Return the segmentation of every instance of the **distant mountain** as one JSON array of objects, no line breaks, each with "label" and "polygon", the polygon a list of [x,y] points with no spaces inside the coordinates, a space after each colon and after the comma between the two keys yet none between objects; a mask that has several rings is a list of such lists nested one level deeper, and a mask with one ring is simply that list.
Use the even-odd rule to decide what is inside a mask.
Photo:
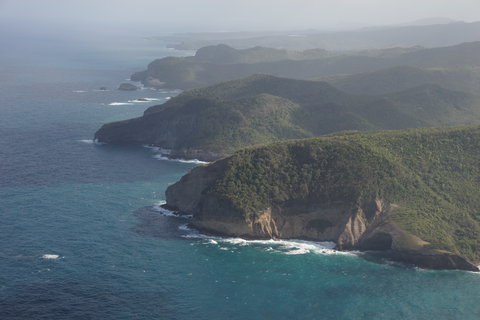
[{"label": "distant mountain", "polygon": [[464,23],[464,22],[443,17],[434,17],[432,18],[426,18],[417,20],[407,23],[402,24],[402,26],[421,26],[436,25],[443,24],[460,23]]},{"label": "distant mountain", "polygon": [[381,250],[392,259],[431,269],[459,269],[477,271],[480,263],[480,127],[436,128],[378,132],[341,134],[309,139],[282,142],[241,150],[210,165],[197,167],[166,190],[167,208],[193,216],[189,223],[202,231],[227,236],[260,239],[308,239],[318,241],[334,241],[338,250]]},{"label": "distant mountain", "polygon": [[467,66],[480,66],[480,42],[470,42],[453,46],[420,50],[412,52],[408,52],[400,56],[396,60],[396,65],[409,65],[421,67],[450,67],[448,68]]},{"label": "distant mountain", "polygon": [[244,79],[231,81],[200,89],[189,90],[161,105],[148,108],[142,117],[129,120],[106,124],[95,134],[95,138],[102,142],[118,144],[149,144],[172,150],[171,157],[196,158],[206,160],[217,159],[243,147],[281,140],[311,137],[329,133],[347,130],[370,130],[449,125],[472,124],[480,120],[480,98],[474,95],[450,90],[434,85],[425,85],[397,93],[374,96],[351,95],[337,89],[325,82],[296,80],[263,75],[255,75]]},{"label": "distant mountain", "polygon": [[404,66],[399,66],[372,72],[326,78],[323,79],[343,91],[358,94],[380,94],[397,92],[428,84],[434,84],[449,89],[473,93],[480,93],[480,67],[449,68],[423,68]]},{"label": "distant mountain", "polygon": [[184,89],[201,87],[221,82],[240,78],[259,73],[299,79],[314,79],[329,75],[350,74],[375,71],[396,66],[411,66],[427,68],[447,68],[480,67],[480,42],[473,42],[455,46],[430,49],[422,49],[418,47],[403,49],[398,48],[394,49],[377,50],[348,54],[335,54],[326,52],[322,50],[295,52],[265,48],[254,48],[246,50],[237,50],[223,45],[200,49],[196,56],[184,58],[169,57],[156,60],[149,64],[147,70],[131,76],[132,80],[142,82],[147,86],[177,88]]},{"label": "distant mountain", "polygon": [[310,60],[328,57],[336,55],[323,49],[313,49],[302,51],[292,51],[281,49],[268,48],[259,46],[245,49],[235,49],[224,44],[217,45],[203,47],[197,50],[196,55],[185,59],[192,61],[219,64],[227,64],[254,63],[269,62],[287,60]]},{"label": "distant mountain", "polygon": [[379,49],[394,47],[409,47],[413,46],[436,47],[451,46],[466,42],[480,41],[480,22],[464,23],[466,22],[438,23],[443,21],[433,20],[424,22],[412,22],[417,25],[388,26],[345,31],[317,31],[313,30],[301,31],[291,31],[271,33],[235,33],[183,34],[167,36],[158,38],[172,44],[174,48],[194,50],[205,46],[223,43],[236,48],[247,48],[260,45],[260,46],[293,50],[302,50],[320,48],[336,51],[345,51]]}]

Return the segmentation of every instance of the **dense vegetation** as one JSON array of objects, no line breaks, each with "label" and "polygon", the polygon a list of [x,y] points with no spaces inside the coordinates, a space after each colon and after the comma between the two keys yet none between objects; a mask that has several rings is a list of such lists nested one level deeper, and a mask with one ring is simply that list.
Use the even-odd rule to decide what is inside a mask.
[{"label": "dense vegetation", "polygon": [[[425,85],[398,93],[374,96],[356,96],[345,93],[324,82],[286,79],[263,75],[256,75],[244,79],[232,81],[205,88],[186,91],[165,104],[149,108],[141,118],[108,124],[102,127],[95,135],[98,140],[111,143],[151,144],[175,150],[198,150],[217,154],[216,158],[246,146],[288,139],[306,138],[339,131],[357,130],[399,129],[401,128],[472,124],[480,120],[480,99],[474,95],[445,89],[434,85]],[[189,156],[187,152],[180,156]],[[203,157],[200,153],[194,157]]]},{"label": "dense vegetation", "polygon": [[197,49],[195,56],[186,58],[184,59],[193,61],[220,64],[247,63],[247,64],[263,62],[269,62],[287,60],[309,60],[322,58],[337,55],[322,49],[313,49],[302,51],[291,51],[283,49],[279,49],[257,46],[245,49],[236,49],[224,44],[217,45],[208,46]]},{"label": "dense vegetation", "polygon": [[258,47],[242,50],[238,50],[222,45],[200,48],[194,57],[169,57],[155,60],[149,64],[147,70],[132,75],[132,80],[141,81],[147,86],[178,88],[185,89],[201,87],[221,82],[249,76],[258,73],[262,73],[299,79],[316,79],[327,76],[343,74],[352,74],[364,72],[371,72],[396,66],[410,66],[428,68],[462,68],[476,66],[480,66],[480,42],[473,42],[449,47],[426,49],[417,47],[409,48],[399,48],[339,54],[317,49],[300,52]]},{"label": "dense vegetation", "polygon": [[358,94],[380,94],[397,92],[413,88],[421,85],[432,84],[438,85],[444,88],[478,94],[480,91],[480,67],[447,68],[421,68],[405,66],[400,66],[374,72],[328,77],[323,79],[338,88],[347,92]]},{"label": "dense vegetation", "polygon": [[394,243],[397,249],[418,249],[419,243],[418,238],[429,243],[424,249],[433,250],[444,250],[467,257],[471,261],[480,262],[480,127],[475,127],[412,129],[401,131],[389,131],[373,133],[351,133],[294,141],[281,142],[260,147],[244,149],[218,163],[227,163],[223,175],[204,193],[227,199],[246,215],[255,215],[268,207],[277,206],[290,202],[300,201],[325,205],[339,203],[361,204],[378,198],[386,200],[396,205],[389,218],[405,232],[405,237]]}]

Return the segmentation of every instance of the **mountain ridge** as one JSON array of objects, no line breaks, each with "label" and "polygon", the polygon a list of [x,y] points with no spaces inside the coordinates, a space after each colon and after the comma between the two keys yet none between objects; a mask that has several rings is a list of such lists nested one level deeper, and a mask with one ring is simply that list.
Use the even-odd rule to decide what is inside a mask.
[{"label": "mountain ridge", "polygon": [[352,95],[341,91],[326,82],[286,79],[267,75],[255,75],[239,80],[235,80],[204,88],[189,90],[161,105],[151,107],[145,111],[142,117],[104,125],[95,134],[95,138],[102,142],[117,144],[144,144],[153,145],[172,150],[171,157],[192,158],[209,161],[217,159],[245,146],[272,142],[280,140],[306,138],[346,130],[366,130],[399,129],[413,127],[472,124],[480,120],[480,97],[462,92],[449,90],[436,85],[425,85],[392,94],[373,96]]},{"label": "mountain ridge", "polygon": [[[311,55],[315,57],[317,53],[321,58],[308,58],[308,53],[290,53],[284,50],[266,48],[238,50],[221,45],[209,48],[210,54],[215,56],[215,51],[227,51],[235,60],[231,63],[215,63],[222,58],[204,61],[198,61],[195,57],[169,57],[152,61],[145,71],[138,72],[130,76],[132,80],[141,82],[146,86],[158,88],[168,88],[185,89],[196,88],[236,79],[260,73],[283,77],[308,80],[316,79],[327,76],[372,72],[397,66],[407,66],[429,68],[437,67],[445,68],[480,67],[480,42],[472,42],[449,47],[433,48],[401,48],[397,50],[385,49],[374,53],[370,52],[342,54],[338,53],[327,53],[319,51]],[[267,52],[255,54],[253,58],[248,54],[249,50],[262,50]],[[293,54],[304,58],[292,59]],[[255,59],[250,63],[242,60]],[[279,60],[278,55],[286,57]],[[200,52],[208,48],[201,48]],[[222,52],[216,54],[222,56]],[[278,53],[272,55],[272,51]]]}]

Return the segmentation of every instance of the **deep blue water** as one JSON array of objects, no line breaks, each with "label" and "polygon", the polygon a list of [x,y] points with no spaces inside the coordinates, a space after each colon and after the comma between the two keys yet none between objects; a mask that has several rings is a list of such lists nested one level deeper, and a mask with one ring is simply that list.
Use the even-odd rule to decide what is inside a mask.
[{"label": "deep blue water", "polygon": [[[102,85],[114,90],[133,71],[140,70],[155,57],[181,53],[163,49],[161,45],[139,41],[108,49],[88,50],[71,46],[56,50],[55,46],[30,53],[10,51],[0,55],[0,181],[0,319],[480,319],[480,275],[466,272],[448,271],[426,271],[373,259],[365,259],[352,254],[337,254],[311,243],[293,242],[245,242],[238,239],[220,239],[199,237],[183,226],[189,221],[162,215],[154,207],[164,198],[164,189],[192,168],[192,164],[156,160],[151,150],[139,147],[98,146],[87,142],[102,123],[141,115],[145,108],[178,93],[147,90],[134,92],[96,91]],[[153,102],[111,106],[111,102],[125,102],[142,97],[160,99]]]}]

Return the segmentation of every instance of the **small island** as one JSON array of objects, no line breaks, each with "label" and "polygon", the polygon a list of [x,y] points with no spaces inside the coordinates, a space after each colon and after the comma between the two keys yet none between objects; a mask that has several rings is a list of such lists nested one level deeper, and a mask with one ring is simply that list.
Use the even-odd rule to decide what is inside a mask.
[{"label": "small island", "polygon": [[125,91],[134,91],[139,89],[139,87],[129,83],[123,83],[119,86],[118,90]]},{"label": "small island", "polygon": [[193,214],[191,225],[204,232],[222,235],[258,239],[303,239],[335,242],[338,250],[380,250],[392,259],[431,269],[456,269],[477,271],[480,260],[480,169],[480,127],[416,129],[370,133],[349,133],[302,140],[281,142],[242,150],[209,165],[197,167],[166,190],[167,208],[183,214]]}]

